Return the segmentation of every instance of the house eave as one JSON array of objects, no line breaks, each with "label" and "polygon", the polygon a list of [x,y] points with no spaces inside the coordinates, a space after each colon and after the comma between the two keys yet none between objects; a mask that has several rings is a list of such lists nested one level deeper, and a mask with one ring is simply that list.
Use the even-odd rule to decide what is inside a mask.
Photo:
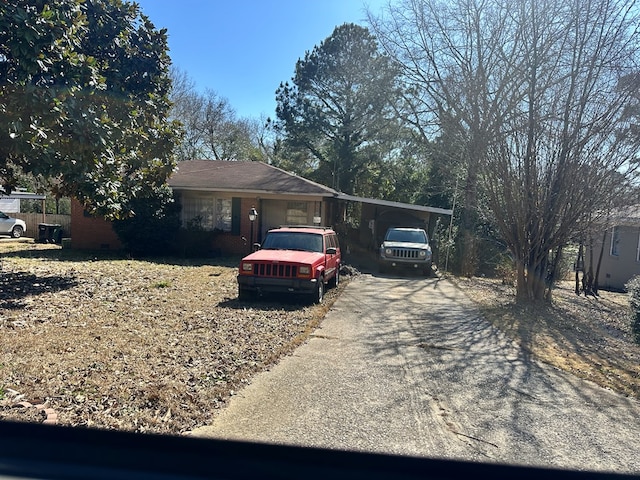
[{"label": "house eave", "polygon": [[254,196],[258,197],[264,195],[298,197],[311,197],[316,198],[318,197],[331,198],[335,197],[335,194],[328,192],[316,192],[312,193],[308,192],[286,192],[270,190],[243,190],[219,188],[193,187],[174,185],[170,187],[176,191],[204,192],[213,193],[221,193],[252,197]]},{"label": "house eave", "polygon": [[453,213],[453,209],[445,209],[405,203],[391,201],[378,199],[374,199],[354,196],[342,193],[340,193],[335,197],[340,200],[350,201],[370,204],[389,207],[425,212],[442,215],[447,215],[451,216]]}]

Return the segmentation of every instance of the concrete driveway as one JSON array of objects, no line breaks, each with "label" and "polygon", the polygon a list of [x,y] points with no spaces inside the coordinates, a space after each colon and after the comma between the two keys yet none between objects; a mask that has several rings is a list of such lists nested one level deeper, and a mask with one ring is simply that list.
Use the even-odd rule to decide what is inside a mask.
[{"label": "concrete driveway", "polygon": [[354,277],[310,340],[272,369],[257,376],[250,385],[237,394],[211,425],[194,431],[194,435],[215,438],[474,461],[640,474],[640,403],[608,391],[593,384],[537,362],[482,319],[465,293],[443,279],[412,277],[384,277],[366,274]]}]

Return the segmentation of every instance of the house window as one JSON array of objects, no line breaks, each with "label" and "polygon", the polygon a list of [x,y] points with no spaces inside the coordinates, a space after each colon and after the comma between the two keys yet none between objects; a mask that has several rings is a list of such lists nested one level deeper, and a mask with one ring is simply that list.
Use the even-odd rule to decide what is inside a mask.
[{"label": "house window", "polygon": [[218,198],[203,196],[185,197],[182,199],[183,209],[183,223],[185,227],[190,228],[201,229],[210,231],[216,229],[224,231],[231,231],[232,222],[231,215],[231,199]]},{"label": "house window", "polygon": [[307,206],[307,202],[287,202],[286,223],[290,225],[306,225],[308,222]]},{"label": "house window", "polygon": [[619,226],[618,228],[617,226],[612,228],[612,233],[611,244],[610,255],[613,256],[619,256],[619,249],[620,237]]},{"label": "house window", "polygon": [[232,225],[232,203],[231,199],[216,199],[216,221],[215,228],[226,232],[231,231]]}]

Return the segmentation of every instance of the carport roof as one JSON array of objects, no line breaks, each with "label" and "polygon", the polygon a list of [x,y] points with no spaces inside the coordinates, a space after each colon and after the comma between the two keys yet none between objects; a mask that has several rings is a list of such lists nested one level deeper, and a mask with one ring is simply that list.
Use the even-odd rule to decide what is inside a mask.
[{"label": "carport roof", "polygon": [[407,210],[421,211],[426,212],[443,215],[452,215],[453,210],[412,204],[376,199],[374,199],[349,195],[342,193],[338,193],[337,198],[341,200],[358,202],[389,207],[400,208]]},{"label": "carport roof", "polygon": [[6,199],[13,200],[17,199],[32,200],[46,200],[46,195],[32,193],[30,192],[15,191],[8,195],[2,190],[0,190],[0,199]]}]

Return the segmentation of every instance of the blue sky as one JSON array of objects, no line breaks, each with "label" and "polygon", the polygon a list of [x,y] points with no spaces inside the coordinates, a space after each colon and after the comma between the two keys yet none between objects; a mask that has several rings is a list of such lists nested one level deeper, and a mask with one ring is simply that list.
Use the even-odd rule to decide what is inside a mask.
[{"label": "blue sky", "polygon": [[157,28],[168,28],[170,55],[175,65],[188,74],[200,92],[210,88],[220,96],[227,98],[239,117],[258,117],[262,114],[275,117],[275,92],[280,82],[289,80],[293,75],[296,61],[330,35],[336,26],[349,22],[367,26],[365,7],[377,14],[388,0],[135,0]]}]

